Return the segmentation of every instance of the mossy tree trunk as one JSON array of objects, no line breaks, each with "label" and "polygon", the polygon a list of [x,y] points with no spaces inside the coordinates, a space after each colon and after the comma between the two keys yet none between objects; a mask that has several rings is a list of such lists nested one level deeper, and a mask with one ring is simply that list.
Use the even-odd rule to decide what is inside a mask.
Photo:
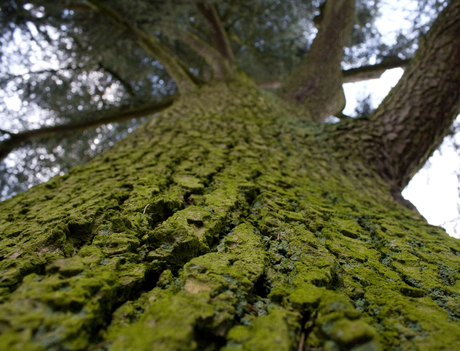
[{"label": "mossy tree trunk", "polygon": [[[69,173],[0,204],[0,300],[0,350],[332,350],[457,350],[460,343],[460,243],[439,228],[428,225],[418,213],[403,206],[398,192],[445,135],[459,107],[460,3],[453,1],[435,24],[397,87],[369,119],[346,120],[332,126],[312,122],[317,106],[293,106],[239,78],[183,89],[171,107],[83,167],[74,167]],[[218,55],[231,62],[221,49]],[[352,3],[329,0],[337,4]]]},{"label": "mossy tree trunk", "polygon": [[2,292],[0,348],[11,350],[195,350],[292,350],[302,343],[305,347],[333,350],[357,350],[398,349],[454,350],[460,342],[460,282],[459,278],[460,244],[441,229],[427,224],[418,214],[393,201],[389,186],[357,156],[333,146],[328,138],[341,129],[340,125],[319,125],[302,121],[273,97],[249,85],[220,83],[183,96],[168,110],[93,161],[2,203]]}]

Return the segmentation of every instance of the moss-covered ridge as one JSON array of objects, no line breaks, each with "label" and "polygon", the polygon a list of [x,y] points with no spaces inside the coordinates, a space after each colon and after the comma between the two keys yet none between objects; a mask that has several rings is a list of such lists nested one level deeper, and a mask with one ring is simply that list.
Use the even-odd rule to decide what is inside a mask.
[{"label": "moss-covered ridge", "polygon": [[218,84],[183,97],[168,110],[83,167],[76,167],[67,173],[1,204],[0,348],[7,350],[212,350],[293,350],[300,346],[328,350],[453,350],[460,342],[460,285],[459,281],[460,243],[440,229],[427,225],[419,215],[395,204],[388,189],[349,147],[344,149],[333,136],[343,130],[348,124],[318,125],[303,122],[299,113],[288,110],[273,97],[250,86]]}]

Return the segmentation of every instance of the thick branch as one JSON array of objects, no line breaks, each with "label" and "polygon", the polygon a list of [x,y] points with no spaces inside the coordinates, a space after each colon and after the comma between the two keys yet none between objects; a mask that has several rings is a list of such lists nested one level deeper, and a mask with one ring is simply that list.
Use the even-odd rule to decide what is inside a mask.
[{"label": "thick branch", "polygon": [[232,68],[228,59],[221,54],[221,53],[192,33],[187,31],[184,31],[172,26],[167,26],[166,30],[179,40],[183,42],[203,58],[211,67],[214,73],[214,78],[222,81],[229,80],[237,73]]},{"label": "thick branch", "polygon": [[211,38],[215,46],[222,56],[224,56],[229,62],[231,67],[235,66],[235,61],[234,57],[233,52],[230,45],[230,41],[221,22],[216,10],[214,6],[205,1],[198,1],[196,4],[199,11],[203,16],[209,24],[212,32]]},{"label": "thick branch", "polygon": [[444,138],[449,132],[454,118],[458,115],[460,107],[460,1],[452,1],[439,16],[426,36],[422,41],[416,54],[407,67],[403,76],[395,87],[371,116],[369,121],[363,121],[363,130],[359,133],[370,135],[369,139],[359,146],[370,162],[376,165],[380,174],[391,183],[394,189],[401,190],[406,186],[413,175],[421,168],[428,158],[439,146]]},{"label": "thick branch", "polygon": [[[402,68],[406,67],[410,60],[397,59],[395,60],[387,61],[377,64],[373,65],[369,65],[342,71],[343,83],[352,83],[364,81],[374,79],[379,79],[384,72],[389,69],[398,68]],[[265,89],[276,89],[281,87],[282,83],[281,81],[265,81],[258,84],[259,87]]]},{"label": "thick branch", "polygon": [[344,94],[342,88],[341,62],[343,54],[343,47],[348,42],[354,19],[355,5],[355,0],[327,0],[324,10],[323,18],[317,35],[303,64],[292,72],[284,82],[280,92],[284,99],[303,105],[309,110],[313,121],[322,121],[331,115],[342,110],[345,104]]},{"label": "thick branch", "polygon": [[343,83],[351,83],[369,80],[374,79],[379,79],[384,72],[389,69],[397,68],[401,67],[402,68],[406,67],[410,61],[409,59],[405,60],[401,59],[391,59],[387,61],[385,60],[381,63],[373,65],[364,66],[347,70],[342,71]]},{"label": "thick branch", "polygon": [[13,149],[31,141],[33,139],[52,136],[52,135],[68,133],[90,128],[110,123],[119,122],[142,117],[157,113],[171,106],[177,96],[172,96],[159,103],[146,105],[136,108],[115,113],[111,113],[107,115],[97,119],[76,122],[48,127],[43,127],[38,129],[25,131],[18,133],[3,132],[10,135],[9,139],[0,142],[0,160],[3,160]]},{"label": "thick branch", "polygon": [[195,89],[196,87],[187,72],[186,73],[175,56],[168,48],[160,43],[156,38],[149,35],[141,29],[134,27],[126,21],[115,11],[111,8],[103,4],[96,0],[87,0],[87,3],[93,8],[109,19],[113,23],[121,29],[129,31],[136,39],[137,43],[146,49],[146,51],[153,55],[165,68],[168,73],[174,80],[180,92],[187,92]]}]

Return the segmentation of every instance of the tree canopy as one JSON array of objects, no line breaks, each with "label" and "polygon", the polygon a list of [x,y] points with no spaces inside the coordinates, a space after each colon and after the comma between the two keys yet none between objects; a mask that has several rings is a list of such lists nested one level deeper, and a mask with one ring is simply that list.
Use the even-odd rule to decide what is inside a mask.
[{"label": "tree canopy", "polygon": [[[286,97],[296,84],[293,69],[303,72],[311,65],[304,61],[324,17],[325,3],[316,0],[214,1],[205,2],[184,0],[146,1],[30,1],[4,0],[0,6],[2,58],[0,72],[2,124],[0,153],[3,159],[14,149],[14,154],[0,164],[1,198],[8,197],[67,169],[73,165],[83,163],[139,125],[144,119],[171,104],[178,92],[177,87],[189,83],[199,85],[211,80],[228,78],[236,72],[243,72],[259,86],[278,91]],[[335,91],[335,98],[323,93],[324,99],[334,101],[318,120],[332,114],[340,116],[344,103],[341,83],[378,77],[387,68],[404,67],[415,52],[420,34],[424,34],[446,3],[434,0],[418,1],[418,7],[412,14],[414,28],[394,34],[397,38],[394,44],[388,45],[375,25],[380,6],[379,0],[359,0],[348,16],[350,34],[344,36],[333,59],[335,69],[319,80],[331,83],[322,87],[326,91]],[[322,55],[327,47],[332,47],[329,34],[322,41],[317,39],[318,53]],[[221,65],[221,56],[227,57],[228,63]],[[310,60],[316,60],[314,54],[310,51]],[[343,69],[343,79],[337,72]]]}]

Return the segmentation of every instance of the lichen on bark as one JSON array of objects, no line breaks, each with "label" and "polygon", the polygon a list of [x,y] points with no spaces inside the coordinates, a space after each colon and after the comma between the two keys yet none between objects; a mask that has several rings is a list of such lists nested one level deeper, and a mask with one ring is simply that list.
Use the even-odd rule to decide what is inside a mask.
[{"label": "lichen on bark", "polygon": [[1,258],[0,349],[18,350],[293,350],[302,342],[305,347],[335,350],[453,350],[460,342],[460,243],[441,229],[428,225],[420,215],[394,202],[389,187],[369,165],[363,163],[358,151],[348,150],[330,140],[343,125],[321,125],[307,122],[269,94],[245,83],[217,83],[180,97],[173,106],[83,167],[74,167],[70,172],[0,204]]}]

